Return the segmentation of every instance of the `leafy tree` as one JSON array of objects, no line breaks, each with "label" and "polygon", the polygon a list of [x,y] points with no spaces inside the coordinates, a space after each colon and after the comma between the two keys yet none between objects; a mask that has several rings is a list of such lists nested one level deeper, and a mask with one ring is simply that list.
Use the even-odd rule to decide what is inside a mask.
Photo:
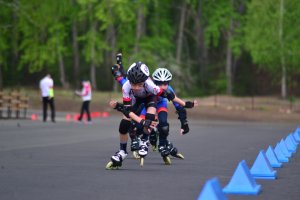
[{"label": "leafy tree", "polygon": [[250,52],[255,63],[259,64],[260,67],[267,70],[276,76],[281,75],[281,94],[282,98],[287,98],[287,77],[291,75],[294,72],[299,72],[300,56],[300,38],[296,36],[300,34],[300,28],[294,25],[299,22],[300,12],[300,2],[296,0],[267,0],[263,1],[253,0],[249,4],[248,9],[247,20],[245,28],[245,33],[246,47]]}]

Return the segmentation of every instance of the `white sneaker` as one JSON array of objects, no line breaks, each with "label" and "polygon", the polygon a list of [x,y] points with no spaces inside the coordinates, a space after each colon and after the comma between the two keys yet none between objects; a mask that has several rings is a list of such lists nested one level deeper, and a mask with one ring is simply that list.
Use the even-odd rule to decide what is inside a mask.
[{"label": "white sneaker", "polygon": [[148,153],[148,148],[147,141],[145,141],[141,140],[140,143],[139,152],[138,150],[139,155],[143,157],[147,155]]},{"label": "white sneaker", "polygon": [[126,151],[122,150],[119,150],[113,157],[112,155],[112,159],[116,161],[117,162],[121,162],[126,158],[128,154],[124,152]]}]

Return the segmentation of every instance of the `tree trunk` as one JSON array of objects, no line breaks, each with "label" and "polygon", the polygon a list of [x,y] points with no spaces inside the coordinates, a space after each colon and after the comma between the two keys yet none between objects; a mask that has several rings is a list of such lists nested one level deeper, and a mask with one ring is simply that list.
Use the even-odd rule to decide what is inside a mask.
[{"label": "tree trunk", "polygon": [[[232,54],[232,50],[230,46],[230,42],[232,38],[233,28],[233,20],[231,17],[230,22],[229,29],[227,33],[227,42],[226,59],[226,73],[227,91],[227,95],[232,95],[233,85],[233,79],[232,72],[233,74],[232,65],[232,60],[233,56]],[[232,5],[233,7],[234,5],[234,0],[231,1]]]},{"label": "tree trunk", "polygon": [[[113,63],[114,65],[116,62],[116,54],[119,52],[116,52],[116,31],[114,26],[112,24],[111,26],[111,30],[110,34],[111,38],[110,43],[113,50],[111,56],[112,63],[111,64]],[[117,92],[119,84],[113,79],[113,88],[115,92]],[[112,76],[111,73],[110,76]]]},{"label": "tree trunk", "polygon": [[204,28],[202,23],[203,1],[204,0],[198,0],[198,7],[196,16],[194,20],[195,20],[196,36],[196,59],[199,71],[201,86],[204,91],[205,88],[205,71],[207,63],[207,48],[205,47],[204,38]]},{"label": "tree trunk", "polygon": [[[91,59],[90,74],[92,87],[96,90],[97,88],[96,76],[96,72],[95,55],[95,46],[94,43],[91,49]],[[97,22],[93,22],[92,26],[92,30],[95,40],[96,34]]]},{"label": "tree trunk", "polygon": [[[19,10],[16,8],[14,8],[13,11],[13,18],[12,35],[13,39],[12,40],[12,50],[13,52],[10,69],[11,69],[11,73],[13,81],[14,82],[20,84],[17,82],[21,81],[19,79],[20,77],[17,72],[18,65],[19,59],[18,43],[19,39],[18,36],[19,38],[18,22],[18,16]],[[13,1],[15,5],[19,5],[19,0],[15,0]]]},{"label": "tree trunk", "polygon": [[[107,45],[108,43],[111,47],[112,51],[105,51],[105,66],[103,72],[104,70],[105,78],[106,81],[109,85],[109,89],[114,89],[112,90],[115,92],[117,92],[118,88],[118,83],[114,80],[110,70],[112,65],[116,63],[116,57],[115,57],[117,53],[116,50],[116,32],[115,27],[111,24],[108,28],[106,32],[106,38],[105,38]],[[111,87],[112,84],[112,88]]]},{"label": "tree trunk", "polygon": [[230,26],[230,30],[228,31],[227,38],[227,42],[226,59],[226,72],[227,88],[227,93],[228,95],[232,95],[232,51],[230,45],[230,41],[232,37],[232,31],[231,33],[232,25],[232,21],[231,19]]},{"label": "tree trunk", "polygon": [[3,79],[2,70],[2,66],[0,63],[0,91],[3,90]]},{"label": "tree trunk", "polygon": [[[72,24],[72,37],[73,55],[73,82],[75,83],[75,87],[78,88],[80,86],[78,78],[79,73],[79,69],[80,59],[78,43],[77,39],[78,37],[77,22],[74,16]],[[72,0],[73,5],[77,4],[76,3],[76,0]]]},{"label": "tree trunk", "polygon": [[138,9],[138,16],[136,32],[136,40],[134,49],[134,53],[137,54],[139,50],[139,42],[141,38],[145,31],[144,29],[145,25],[144,7],[144,5],[140,5]]},{"label": "tree trunk", "polygon": [[58,55],[59,67],[60,77],[60,81],[64,89],[69,89],[69,83],[66,81],[65,76],[65,68],[63,58],[60,51],[58,49],[57,51]]},{"label": "tree trunk", "polygon": [[183,43],[183,35],[185,23],[186,9],[186,4],[184,1],[183,4],[181,8],[180,17],[179,27],[177,41],[176,57],[176,61],[179,65],[181,62],[182,45]]},{"label": "tree trunk", "polygon": [[280,58],[282,75],[281,78],[281,97],[285,99],[287,96],[287,80],[286,82],[287,77],[285,61],[284,53],[284,49],[283,32],[283,26],[284,8],[284,0],[280,0],[280,5],[279,30],[279,35],[280,51],[281,53]]}]

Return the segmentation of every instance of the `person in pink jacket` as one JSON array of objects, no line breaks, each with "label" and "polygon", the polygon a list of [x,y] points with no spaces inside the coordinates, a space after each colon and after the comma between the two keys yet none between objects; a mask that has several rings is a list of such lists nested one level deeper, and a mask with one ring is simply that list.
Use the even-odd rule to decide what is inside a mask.
[{"label": "person in pink jacket", "polygon": [[80,91],[75,91],[75,94],[79,96],[81,96],[83,102],[81,108],[80,117],[79,115],[78,121],[80,121],[81,122],[85,111],[87,115],[87,117],[88,123],[92,123],[91,119],[90,110],[89,108],[90,102],[92,98],[92,90],[90,82],[88,80],[84,80],[80,83],[82,83],[82,90]]}]

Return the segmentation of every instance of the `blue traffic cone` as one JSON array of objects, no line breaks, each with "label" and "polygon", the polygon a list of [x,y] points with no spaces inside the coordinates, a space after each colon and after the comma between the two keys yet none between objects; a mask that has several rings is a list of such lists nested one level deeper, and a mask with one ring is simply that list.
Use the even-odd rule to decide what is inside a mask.
[{"label": "blue traffic cone", "polygon": [[253,165],[250,170],[251,175],[256,179],[276,179],[277,175],[277,173],[275,169],[274,171],[270,163],[265,154],[264,150],[261,150],[258,155]]},{"label": "blue traffic cone", "polygon": [[197,200],[227,200],[227,198],[223,192],[221,187],[217,178],[212,178],[206,182],[204,187],[201,192]]},{"label": "blue traffic cone", "polygon": [[292,155],[292,153],[288,151],[288,149],[283,139],[281,139],[279,143],[280,149],[281,147],[282,152],[286,157],[290,158]]},{"label": "blue traffic cone", "polygon": [[298,127],[297,129],[296,127],[295,133],[297,133],[300,137],[300,127]]},{"label": "blue traffic cone", "polygon": [[300,140],[300,135],[295,131],[293,134],[293,135],[295,139],[299,144]]},{"label": "blue traffic cone", "polygon": [[223,190],[224,193],[237,194],[250,194],[255,195],[259,193],[261,189],[261,185],[256,184],[255,180],[250,173],[250,172],[245,160],[244,160],[240,162],[233,175],[229,183]]},{"label": "blue traffic cone", "polygon": [[273,150],[272,146],[269,146],[266,152],[266,156],[270,163],[273,168],[277,168],[282,167],[282,163],[280,162],[279,161],[276,155],[275,154],[274,150]]},{"label": "blue traffic cone", "polygon": [[295,144],[298,148],[299,142],[297,141],[296,140],[293,133],[290,133],[288,137],[290,137],[290,138],[294,145]]},{"label": "blue traffic cone", "polygon": [[284,155],[280,147],[279,143],[278,142],[274,150],[274,151],[277,157],[279,162],[289,162],[289,158]]},{"label": "blue traffic cone", "polygon": [[290,138],[291,137],[287,136],[284,141],[286,145],[289,152],[295,153],[297,148],[297,147]]}]

